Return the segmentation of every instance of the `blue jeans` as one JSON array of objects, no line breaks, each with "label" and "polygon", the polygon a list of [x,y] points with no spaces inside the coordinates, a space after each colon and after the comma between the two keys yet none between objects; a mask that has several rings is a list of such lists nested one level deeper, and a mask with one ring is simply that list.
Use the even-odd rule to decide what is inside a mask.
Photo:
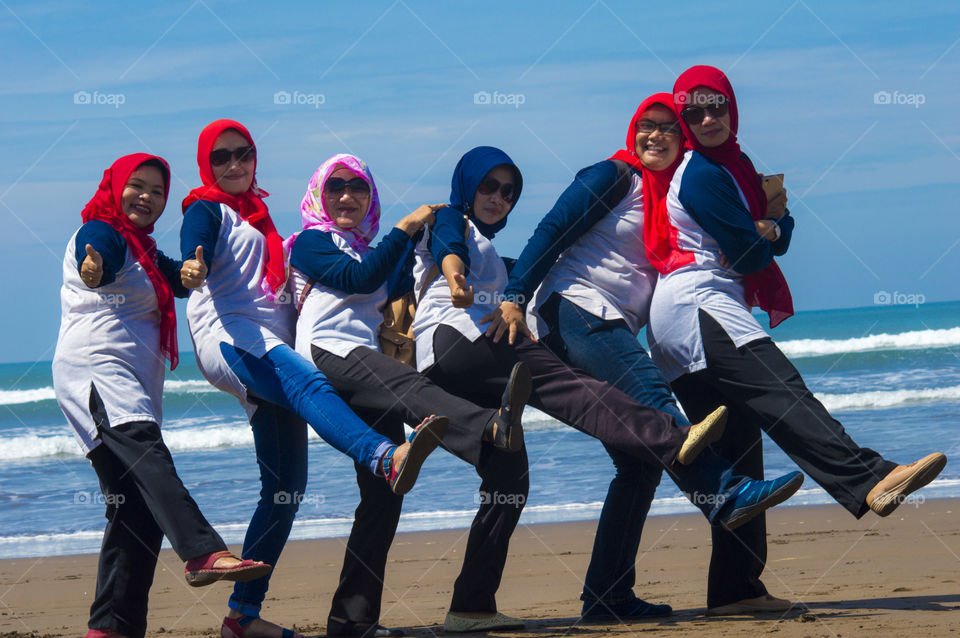
[{"label": "blue jeans", "polygon": [[[266,562],[275,566],[289,535],[307,480],[307,438],[304,420],[328,443],[374,473],[380,458],[395,443],[371,429],[350,410],[316,367],[287,346],[277,346],[260,358],[222,342],[221,351],[228,364],[248,390],[249,399],[258,406],[251,420],[261,483],[260,497],[245,537],[242,557]],[[237,583],[228,605],[246,615],[258,617],[269,583],[270,575],[244,583]]]},{"label": "blue jeans", "polygon": [[307,422],[322,439],[339,451],[349,456],[356,462],[369,468],[376,475],[380,457],[395,443],[372,429],[355,414],[336,392],[324,374],[318,370],[314,363],[305,359],[289,346],[283,345],[275,347],[259,358],[229,344],[221,343],[221,352],[228,364],[253,397],[263,399],[294,413]]},{"label": "blue jeans", "polygon": [[[673,398],[669,385],[624,320],[602,320],[555,293],[538,310],[550,329],[543,343],[571,365],[582,369],[593,377],[610,383],[643,405],[654,407],[673,416],[678,426],[690,425]],[[615,449],[607,447],[616,469],[601,512],[590,564],[586,576],[582,600],[614,603],[632,600],[635,581],[635,562],[644,523],[660,479],[661,469]],[[746,479],[734,473],[730,463],[707,448],[692,466],[673,466],[670,473],[677,485],[712,523],[724,500]]]},{"label": "blue jeans", "polygon": [[[305,422],[291,412],[267,401],[256,399],[257,409],[250,421],[253,433],[261,484],[260,497],[245,536],[241,558],[263,561],[275,566],[287,540],[307,482],[307,434]],[[270,574],[252,581],[236,583],[228,604],[230,608],[249,616],[259,617],[261,606],[269,586]]]}]

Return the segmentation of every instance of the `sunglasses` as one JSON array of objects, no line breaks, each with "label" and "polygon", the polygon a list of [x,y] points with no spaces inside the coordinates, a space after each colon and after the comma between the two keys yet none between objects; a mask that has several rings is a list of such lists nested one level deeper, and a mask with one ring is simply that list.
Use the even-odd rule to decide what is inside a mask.
[{"label": "sunglasses", "polygon": [[675,136],[680,135],[681,131],[679,124],[676,121],[659,123],[648,119],[642,119],[637,124],[637,131],[647,134],[651,134],[655,131],[659,131],[662,135]]},{"label": "sunglasses", "polygon": [[487,177],[477,186],[477,192],[486,195],[490,195],[499,190],[499,192],[503,200],[509,203],[513,201],[515,194],[515,186],[512,182],[503,184],[493,177]]},{"label": "sunglasses", "polygon": [[219,149],[213,150],[210,154],[210,161],[212,166],[221,166],[230,163],[232,159],[245,163],[254,161],[256,158],[256,148],[252,145],[238,147],[234,149]]},{"label": "sunglasses", "polygon": [[681,111],[681,115],[687,124],[693,126],[701,124],[708,113],[714,119],[725,116],[729,111],[729,103],[726,99],[716,104],[703,107],[697,106],[688,106]]},{"label": "sunglasses", "polygon": [[360,177],[356,177],[349,180],[345,180],[341,178],[331,178],[326,181],[323,189],[325,193],[341,194],[348,189],[352,193],[370,193],[370,185]]}]

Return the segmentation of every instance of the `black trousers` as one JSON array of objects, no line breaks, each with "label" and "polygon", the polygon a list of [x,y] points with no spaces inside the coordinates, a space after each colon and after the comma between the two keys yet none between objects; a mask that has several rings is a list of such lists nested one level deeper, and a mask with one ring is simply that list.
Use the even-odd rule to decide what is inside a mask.
[{"label": "black trousers", "polygon": [[167,536],[174,550],[183,561],[226,549],[225,543],[204,517],[177,474],[169,451],[162,440],[159,426],[151,422],[133,422],[110,427],[103,418],[100,427],[101,443],[87,455],[98,476],[106,505],[106,524],[99,559],[96,592],[88,623],[90,628],[115,631],[132,638],[143,638],[147,625],[148,597],[163,536]]},{"label": "black trousers", "polygon": [[[714,450],[731,461],[738,472],[756,479],[763,479],[762,429],[809,476],[820,485],[840,504],[858,519],[867,512],[866,495],[873,486],[897,466],[872,450],[858,446],[806,386],[797,370],[768,337],[737,348],[719,323],[705,311],[700,310],[700,327],[707,363],[707,369],[679,377],[672,386],[688,417],[695,423],[721,403],[730,409],[727,429],[721,440],[713,445]],[[767,558],[765,518],[762,514],[733,532],[717,527],[712,528],[713,548],[708,579],[707,607],[715,607],[768,593],[760,578]]]},{"label": "black trousers", "polygon": [[[451,607],[458,611],[496,611],[495,595],[507,554],[509,537],[516,525],[527,491],[525,450],[511,454],[482,444],[483,431],[496,414],[505,383],[500,384],[495,400],[476,404],[449,393],[411,367],[366,347],[357,348],[343,358],[314,346],[312,352],[314,362],[345,401],[372,428],[399,443],[403,441],[403,422],[415,425],[431,414],[444,415],[450,419],[450,426],[443,442],[444,448],[474,466],[484,480],[480,490],[501,494],[521,494],[519,506],[490,507],[483,501],[474,523],[477,539],[468,543],[464,567],[468,606]],[[330,617],[360,624],[375,624],[379,619],[387,554],[395,534],[403,499],[393,493],[382,478],[374,477],[366,467],[356,466],[356,474],[361,496],[348,542],[339,584],[332,601]]]},{"label": "black trousers", "polygon": [[[447,390],[480,404],[497,402],[514,364],[521,360],[529,366],[534,382],[529,404],[557,419],[598,439],[611,448],[645,459],[658,467],[672,463],[685,437],[668,414],[641,405],[609,384],[597,380],[563,362],[543,346],[521,337],[513,347],[504,340],[497,344],[484,336],[472,342],[450,326],[440,325],[434,335],[435,363],[427,373]],[[469,570],[466,563],[454,591],[453,611],[486,611],[470,606],[470,595],[477,597],[484,589],[477,585],[476,574],[484,572]],[[483,544],[482,528],[475,525],[468,542],[468,562],[471,547]],[[485,577],[498,585],[502,568],[495,571],[492,562],[486,565]],[[516,522],[505,521],[500,529],[505,541]],[[497,488],[485,479],[481,489],[489,492]],[[485,566],[477,563],[478,571]]]}]

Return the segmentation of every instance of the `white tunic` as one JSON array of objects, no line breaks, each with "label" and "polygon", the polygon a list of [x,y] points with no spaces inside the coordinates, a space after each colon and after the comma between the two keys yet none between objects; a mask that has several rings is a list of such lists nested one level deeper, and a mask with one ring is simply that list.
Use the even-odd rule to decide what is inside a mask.
[{"label": "white tunic", "polygon": [[[315,282],[302,307],[297,323],[296,351],[312,362],[311,344],[344,358],[357,347],[365,346],[379,352],[378,334],[383,318],[382,311],[388,295],[385,283],[371,294],[348,294],[343,291]],[[331,238],[340,250],[359,262],[363,260],[344,238],[335,233],[330,233]],[[299,299],[308,277],[294,267],[291,271],[295,299]]]},{"label": "white tunic", "polygon": [[220,343],[228,343],[259,358],[278,345],[292,345],[296,318],[291,293],[286,289],[276,302],[270,301],[260,287],[267,239],[227,204],[220,204],[222,219],[209,275],[201,287],[190,292],[187,307],[187,317],[199,369],[212,385],[237,397],[250,417],[257,408],[246,399],[246,389],[224,360],[220,348]]},{"label": "white tunic", "polygon": [[548,329],[546,324],[539,316],[538,309],[555,292],[590,313],[604,320],[623,319],[635,335],[647,323],[650,305],[657,279],[657,272],[648,261],[643,243],[643,206],[641,177],[633,171],[630,188],[626,196],[610,211],[560,255],[535,293],[527,311],[527,321],[531,331],[539,338],[545,335]]},{"label": "white tunic", "polygon": [[113,426],[136,421],[149,421],[160,425],[162,418],[161,402],[166,361],[160,347],[160,313],[154,288],[145,271],[128,248],[125,261],[114,282],[94,289],[89,288],[80,280],[75,253],[76,232],[68,243],[63,264],[63,285],[61,289],[61,325],[52,370],[56,398],[84,452],[88,453],[101,443],[89,409],[91,386],[95,385],[104,406],[109,424]]},{"label": "white tunic", "polygon": [[[699,310],[704,309],[721,325],[736,347],[768,336],[746,305],[742,274],[720,265],[720,248],[717,242],[693,219],[680,202],[679,193],[683,173],[693,154],[688,151],[672,179],[667,200],[667,207],[670,223],[678,230],[678,246],[695,254],[695,261],[660,278],[652,301],[648,336],[653,360],[669,381],[707,367],[700,329]],[[749,207],[741,190],[739,191],[744,206]]]},{"label": "white tunic", "polygon": [[471,222],[467,220],[469,232],[466,242],[470,264],[470,271],[466,278],[467,285],[473,287],[475,301],[470,308],[462,309],[454,307],[451,302],[449,288],[442,272],[430,283],[425,293],[421,293],[428,273],[432,270],[435,263],[428,246],[430,228],[425,228],[423,237],[416,247],[414,268],[415,292],[420,299],[412,326],[416,341],[417,369],[422,372],[434,363],[433,334],[440,324],[448,324],[473,342],[479,339],[485,330],[481,330],[479,321],[499,306],[508,280],[506,268],[490,240],[483,236]]}]

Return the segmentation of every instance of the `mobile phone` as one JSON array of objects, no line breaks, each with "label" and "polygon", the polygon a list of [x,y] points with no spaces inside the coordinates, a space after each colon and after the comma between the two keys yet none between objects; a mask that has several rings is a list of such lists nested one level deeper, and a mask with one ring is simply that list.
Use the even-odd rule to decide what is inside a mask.
[{"label": "mobile phone", "polygon": [[784,174],[780,173],[780,174],[765,175],[762,179],[762,188],[769,199],[783,188],[784,178]]}]

